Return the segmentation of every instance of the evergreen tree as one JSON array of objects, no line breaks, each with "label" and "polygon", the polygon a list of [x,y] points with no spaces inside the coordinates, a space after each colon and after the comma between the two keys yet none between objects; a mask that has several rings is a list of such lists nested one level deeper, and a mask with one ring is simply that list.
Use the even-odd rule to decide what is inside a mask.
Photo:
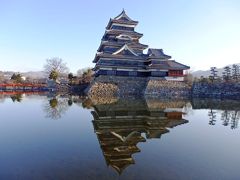
[{"label": "evergreen tree", "polygon": [[57,80],[58,76],[59,76],[57,71],[53,70],[53,72],[52,70],[49,76],[49,79],[51,79],[55,81]]},{"label": "evergreen tree", "polygon": [[223,79],[228,82],[229,81],[231,80],[231,68],[228,66],[226,66],[225,68],[224,66]]},{"label": "evergreen tree", "polygon": [[239,81],[240,77],[240,69],[239,65],[233,64],[232,67],[232,76],[233,80],[238,81]]},{"label": "evergreen tree", "polygon": [[213,83],[217,78],[217,72],[216,67],[212,67],[210,68],[211,76],[210,74],[209,78]]},{"label": "evergreen tree", "polygon": [[19,74],[15,74],[15,73],[11,76],[11,80],[13,80],[17,83],[21,83],[22,82],[22,78],[21,74],[17,73]]}]

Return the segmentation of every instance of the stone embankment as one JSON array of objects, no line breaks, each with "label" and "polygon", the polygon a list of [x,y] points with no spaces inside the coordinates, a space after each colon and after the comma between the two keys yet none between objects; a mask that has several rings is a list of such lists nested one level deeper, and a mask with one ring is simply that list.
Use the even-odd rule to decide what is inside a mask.
[{"label": "stone embankment", "polygon": [[192,108],[195,109],[204,109],[227,110],[236,111],[240,111],[240,101],[236,99],[224,99],[224,101],[221,100],[223,99],[217,98],[192,98],[191,100]]},{"label": "stone embankment", "polygon": [[109,94],[110,92],[119,97],[130,96],[142,96],[146,87],[146,82],[147,84],[146,78],[136,77],[128,77],[108,76],[100,76],[96,78],[95,78],[93,82],[91,83],[90,88],[88,91],[88,94],[94,96],[105,96]]},{"label": "stone embankment", "polygon": [[[96,100],[96,102],[104,104],[107,103],[111,103],[113,102],[108,102],[108,100],[112,101],[112,99],[116,99],[119,95],[119,89],[117,85],[113,83],[107,83],[97,82],[93,84],[89,90],[88,94],[89,98],[93,101],[93,104]],[[104,97],[106,98],[101,98]]]},{"label": "stone embankment", "polygon": [[183,98],[190,97],[191,95],[191,87],[189,86],[185,83],[181,82],[177,82],[162,80],[150,78],[138,77],[126,77],[106,76],[99,76],[93,81],[88,92],[88,95],[92,97],[107,96],[116,96],[120,97],[133,96],[142,96],[146,95],[150,96],[154,96],[170,98]]},{"label": "stone embankment", "polygon": [[192,87],[192,97],[201,98],[216,98],[235,99],[240,99],[240,83],[229,83],[231,82],[225,83],[209,83],[203,82],[205,83],[198,82],[196,83],[194,83]]},{"label": "stone embankment", "polygon": [[172,81],[168,81],[161,79],[153,78],[131,77],[102,76],[100,76],[94,79],[90,86],[88,91],[88,95],[93,98],[96,99],[100,97],[117,97],[117,98],[133,96],[151,96],[159,98],[177,99],[200,98],[213,98],[236,99],[240,99],[240,83],[208,83],[196,82],[191,86],[184,82]]},{"label": "stone embankment", "polygon": [[150,79],[148,82],[145,92],[145,95],[148,96],[153,96],[171,98],[187,98],[191,97],[191,86],[183,82],[173,81],[160,80],[154,79]]}]

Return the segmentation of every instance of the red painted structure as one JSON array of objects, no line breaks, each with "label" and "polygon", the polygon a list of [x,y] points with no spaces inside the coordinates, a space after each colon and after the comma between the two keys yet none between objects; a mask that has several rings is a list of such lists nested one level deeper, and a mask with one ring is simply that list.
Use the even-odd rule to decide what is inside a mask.
[{"label": "red painted structure", "polygon": [[26,91],[28,92],[24,91],[11,91],[1,92],[0,90],[0,95],[11,95],[9,96],[13,95],[24,94],[28,95],[32,95],[37,94],[35,95],[44,94],[47,92],[36,92],[28,91],[30,92]]},{"label": "red painted structure", "polygon": [[179,77],[180,75],[180,77],[184,75],[183,72],[183,70],[169,70],[168,75],[169,76]]},{"label": "red painted structure", "polygon": [[48,88],[46,84],[36,84],[26,83],[22,84],[18,83],[10,83],[12,84],[8,83],[10,84],[0,84],[0,92],[8,92],[10,91],[15,92],[13,91],[22,92],[36,92],[47,91],[48,89]]},{"label": "red painted structure", "polygon": [[31,83],[26,84],[12,83],[10,84],[0,84],[0,87],[30,87],[34,88],[35,87],[47,87],[47,85],[45,84],[29,84]]}]

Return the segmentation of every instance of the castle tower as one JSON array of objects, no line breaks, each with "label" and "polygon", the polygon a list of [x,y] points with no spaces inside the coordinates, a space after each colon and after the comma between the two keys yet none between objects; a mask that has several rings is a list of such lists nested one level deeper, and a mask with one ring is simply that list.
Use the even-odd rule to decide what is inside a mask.
[{"label": "castle tower", "polygon": [[106,76],[119,76],[142,77],[157,77],[164,78],[168,80],[183,80],[183,71],[190,68],[187,66],[179,63],[173,60],[171,60],[171,56],[164,54],[162,49],[155,49],[149,48],[147,55],[142,52],[149,47],[148,46],[140,43],[140,38],[144,35],[135,31],[135,27],[138,25],[138,21],[133,20],[128,16],[124,10],[118,15],[118,16],[110,20],[106,28],[106,30],[102,38],[101,43],[98,49],[95,57],[93,61],[96,64],[93,70],[95,71],[95,76],[97,77],[101,75]]}]

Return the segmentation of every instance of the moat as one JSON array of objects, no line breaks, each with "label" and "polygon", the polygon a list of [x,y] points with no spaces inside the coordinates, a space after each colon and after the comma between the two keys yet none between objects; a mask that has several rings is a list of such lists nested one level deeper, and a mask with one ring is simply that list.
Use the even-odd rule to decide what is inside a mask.
[{"label": "moat", "polygon": [[14,95],[1,95],[0,101],[1,129],[0,143],[1,147],[0,154],[0,179],[14,180],[19,179],[126,179],[236,179],[240,176],[238,165],[240,158],[239,154],[240,142],[240,130],[238,126],[240,115],[240,105],[239,101],[201,100],[197,99],[191,100],[158,100],[154,98],[138,99],[131,98],[125,99],[100,99],[91,100],[85,97],[65,95],[39,94],[16,94]]}]

